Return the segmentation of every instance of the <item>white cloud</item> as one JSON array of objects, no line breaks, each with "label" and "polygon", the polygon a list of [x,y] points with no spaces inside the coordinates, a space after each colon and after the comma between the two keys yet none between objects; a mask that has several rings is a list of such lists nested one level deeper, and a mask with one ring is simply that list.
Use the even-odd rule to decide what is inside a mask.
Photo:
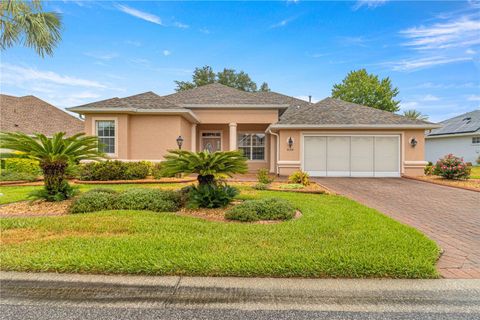
[{"label": "white cloud", "polygon": [[167,50],[163,50],[163,52],[162,52],[164,56],[168,56],[171,55],[171,51]]},{"label": "white cloud", "polygon": [[185,29],[189,28],[189,25],[179,22],[174,22],[173,25],[174,26],[178,28]]},{"label": "white cloud", "polygon": [[477,53],[476,51],[470,48],[466,50],[465,53],[471,55],[473,55]]},{"label": "white cloud", "polygon": [[85,52],[84,55],[95,58],[96,59],[107,61],[111,60],[119,56],[119,54],[114,52],[110,53],[92,52]]},{"label": "white cloud", "polygon": [[472,94],[473,95],[469,95],[467,98],[468,101],[480,101],[480,95],[476,94]]},{"label": "white cloud", "polygon": [[412,71],[425,68],[442,65],[459,62],[468,61],[473,60],[468,57],[448,57],[434,56],[432,57],[420,58],[416,58],[394,62],[386,63],[391,66],[393,71]]},{"label": "white cloud", "polygon": [[269,27],[271,28],[278,28],[283,27],[287,25],[295,19],[296,18],[291,17],[291,18],[284,19],[279,22],[274,24]]},{"label": "white cloud", "polygon": [[371,8],[372,9],[383,5],[389,0],[358,0],[353,7],[353,10],[357,10],[363,7]]},{"label": "white cloud", "polygon": [[0,64],[0,68],[2,75],[2,83],[13,85],[20,85],[28,83],[56,84],[57,85],[96,88],[106,88],[107,86],[94,80],[82,79],[80,78],[62,75],[51,71],[41,71],[36,69],[3,63],[4,64]]},{"label": "white cloud", "polygon": [[438,83],[426,82],[418,85],[417,88],[429,88],[438,89],[467,88],[480,88],[480,85],[472,82],[454,83]]},{"label": "white cloud", "polygon": [[425,95],[422,99],[422,101],[436,101],[441,100],[438,97],[430,94]]},{"label": "white cloud", "polygon": [[125,5],[117,5],[116,7],[121,11],[125,13],[143,20],[160,25],[163,25],[161,20],[159,16],[135,9]]},{"label": "white cloud", "polygon": [[207,28],[200,28],[199,30],[200,32],[205,34],[209,34],[211,33],[209,29]]},{"label": "white cloud", "polygon": [[418,50],[433,50],[462,47],[480,44],[480,38],[479,34],[480,30],[480,21],[471,16],[463,16],[447,22],[438,23],[428,26],[413,27],[399,32],[402,35],[409,40],[403,45],[408,46]]}]

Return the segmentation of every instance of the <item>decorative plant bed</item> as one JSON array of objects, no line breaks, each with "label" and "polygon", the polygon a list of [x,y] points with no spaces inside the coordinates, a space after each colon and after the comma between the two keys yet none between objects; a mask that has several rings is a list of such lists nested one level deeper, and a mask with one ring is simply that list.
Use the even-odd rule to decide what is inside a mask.
[{"label": "decorative plant bed", "polygon": [[418,177],[404,176],[405,178],[441,185],[458,188],[473,191],[480,192],[480,179],[457,180],[450,180],[437,176],[424,176]]},{"label": "decorative plant bed", "polygon": [[197,181],[195,177],[185,177],[183,178],[171,178],[151,179],[129,180],[118,180],[96,181],[92,181],[74,180],[74,184],[152,184],[156,183],[160,184],[165,183],[184,183]]},{"label": "decorative plant bed", "polygon": [[67,214],[69,208],[73,200],[66,200],[58,202],[36,201],[24,201],[12,203],[0,206],[0,217],[21,216],[42,216],[59,215],[63,215]]},{"label": "decorative plant bed", "polygon": [[[293,184],[289,184],[284,182],[273,182],[268,186],[267,190],[279,191],[298,192],[302,193],[323,194],[332,194],[332,192],[325,187],[322,186],[314,182],[310,182],[310,184],[306,186],[302,186],[302,187]],[[291,187],[288,186],[293,186]]]}]

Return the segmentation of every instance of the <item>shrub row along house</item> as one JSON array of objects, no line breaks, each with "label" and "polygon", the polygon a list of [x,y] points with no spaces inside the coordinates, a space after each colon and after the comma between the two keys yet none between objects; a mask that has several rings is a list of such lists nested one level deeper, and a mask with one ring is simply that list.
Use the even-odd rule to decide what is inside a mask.
[{"label": "shrub row along house", "polygon": [[124,98],[113,98],[68,109],[85,117],[85,133],[98,136],[109,156],[116,159],[162,161],[168,149],[176,149],[179,142],[183,149],[194,151],[207,150],[212,151],[241,149],[248,159],[248,167],[251,172],[266,167],[270,172],[286,175],[300,169],[314,176],[353,176],[380,177],[408,175],[422,175],[424,166],[424,131],[438,126],[424,121],[410,119],[388,112],[339,100],[328,98],[314,104],[274,92],[245,92],[219,84],[212,84],[164,96],[148,92]]}]

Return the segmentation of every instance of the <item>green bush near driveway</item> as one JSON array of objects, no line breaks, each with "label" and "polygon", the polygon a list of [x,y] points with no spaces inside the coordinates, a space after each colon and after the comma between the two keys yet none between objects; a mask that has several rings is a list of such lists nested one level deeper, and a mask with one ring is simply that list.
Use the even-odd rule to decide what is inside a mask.
[{"label": "green bush near driveway", "polygon": [[236,220],[244,222],[252,222],[260,220],[289,220],[293,218],[295,214],[295,209],[288,200],[280,198],[268,198],[264,199],[246,201],[228,210],[225,215],[225,218],[231,220]]},{"label": "green bush near driveway", "polygon": [[4,243],[0,248],[0,269],[18,271],[168,275],[213,276],[241,276],[304,277],[353,277],[434,278],[438,276],[435,266],[439,251],[435,243],[413,228],[401,224],[372,209],[341,196],[304,194],[246,189],[248,196],[267,198],[275,197],[287,200],[302,212],[302,218],[284,223],[272,224],[249,224],[216,222],[190,217],[144,211],[106,211],[80,215],[70,215],[54,217],[0,219],[0,229]]}]

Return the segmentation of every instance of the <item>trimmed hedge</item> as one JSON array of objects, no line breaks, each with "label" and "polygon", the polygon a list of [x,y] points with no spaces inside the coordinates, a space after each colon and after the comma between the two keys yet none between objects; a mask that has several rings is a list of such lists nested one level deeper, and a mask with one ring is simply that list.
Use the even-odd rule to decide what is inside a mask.
[{"label": "trimmed hedge", "polygon": [[4,162],[4,168],[2,168],[2,174],[4,171],[7,172],[24,173],[36,176],[40,176],[42,172],[38,161],[28,159],[12,158],[8,158],[6,159],[2,159],[2,162]]},{"label": "trimmed hedge", "polygon": [[225,218],[231,220],[236,220],[244,222],[251,222],[261,220],[291,220],[295,215],[295,209],[291,203],[287,200],[279,198],[266,198],[268,199],[253,200],[247,201],[234,207],[226,212]]},{"label": "trimmed hedge", "polygon": [[82,213],[106,210],[148,210],[158,212],[176,212],[183,204],[183,198],[180,192],[144,188],[132,189],[119,193],[111,189],[103,188],[97,188],[89,191],[83,194],[74,201],[70,208],[70,213]]},{"label": "trimmed hedge", "polygon": [[147,161],[131,162],[124,162],[117,160],[109,161],[99,162],[91,162],[80,165],[79,172],[79,176],[80,180],[89,181],[98,181],[121,180],[131,180],[144,179],[151,173],[152,163]]}]

